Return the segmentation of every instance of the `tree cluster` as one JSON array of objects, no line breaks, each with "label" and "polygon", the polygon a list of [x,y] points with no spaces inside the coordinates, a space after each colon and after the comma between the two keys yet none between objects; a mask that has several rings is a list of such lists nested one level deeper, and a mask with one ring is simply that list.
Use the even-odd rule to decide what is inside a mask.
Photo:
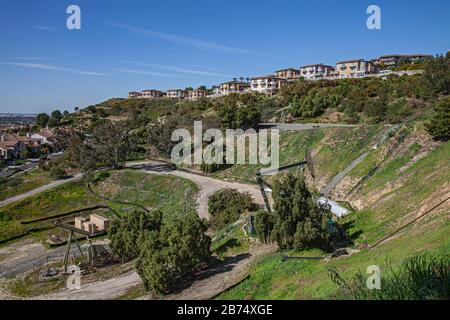
[{"label": "tree cluster", "polygon": [[65,134],[64,144],[66,147],[67,157],[73,166],[78,168],[85,173],[91,173],[99,167],[104,166],[115,169],[123,167],[131,150],[133,145],[133,141],[127,128],[120,124],[112,122],[106,122],[94,129],[92,135],[86,135],[80,132],[75,131],[71,131]]},{"label": "tree cluster", "polygon": [[211,239],[206,235],[207,225],[193,211],[185,213],[182,217],[174,217],[163,219],[162,213],[157,211],[146,213],[133,212],[125,216],[120,220],[113,221],[110,230],[111,247],[115,255],[123,261],[127,261],[136,258],[135,267],[143,282],[146,289],[158,294],[166,293],[181,281],[185,281],[186,276],[205,267],[211,255],[210,249]]},{"label": "tree cluster", "polygon": [[281,249],[294,249],[299,250],[311,248],[319,248],[325,250],[331,249],[335,240],[334,228],[332,220],[332,215],[328,208],[317,205],[302,176],[291,174],[287,174],[274,183],[273,188],[274,212],[270,214],[266,212],[259,212],[256,216],[255,227],[259,237],[262,242],[266,242],[275,241]]},{"label": "tree cluster", "polygon": [[238,220],[242,213],[248,210],[253,210],[254,206],[252,197],[248,192],[242,193],[235,189],[228,188],[220,190],[211,195],[208,200],[208,210],[211,215],[210,223],[213,229],[221,229],[229,224]]}]

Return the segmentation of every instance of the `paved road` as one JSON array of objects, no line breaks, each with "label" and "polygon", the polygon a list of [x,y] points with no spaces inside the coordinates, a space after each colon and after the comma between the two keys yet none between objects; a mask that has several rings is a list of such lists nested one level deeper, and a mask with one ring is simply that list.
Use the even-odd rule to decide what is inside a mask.
[{"label": "paved road", "polygon": [[1,207],[14,202],[19,201],[26,198],[48,190],[67,183],[69,182],[76,181],[80,180],[82,176],[81,174],[77,174],[71,178],[58,180],[53,181],[46,185],[40,187],[19,195],[0,201],[0,207]]},{"label": "paved road", "polygon": [[261,123],[259,124],[260,128],[277,129],[284,131],[297,131],[314,129],[331,128],[345,128],[358,127],[361,125],[341,124],[336,124],[314,123],[309,123],[305,124],[295,123]]}]

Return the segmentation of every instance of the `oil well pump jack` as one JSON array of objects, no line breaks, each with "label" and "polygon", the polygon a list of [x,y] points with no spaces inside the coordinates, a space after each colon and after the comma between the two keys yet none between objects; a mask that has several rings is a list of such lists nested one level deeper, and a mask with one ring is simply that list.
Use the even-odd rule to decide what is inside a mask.
[{"label": "oil well pump jack", "polygon": [[272,191],[272,187],[264,178],[264,176],[267,176],[285,171],[297,167],[302,170],[306,166],[307,166],[311,175],[313,179],[315,178],[314,163],[310,151],[306,149],[305,154],[305,159],[301,161],[286,165],[280,167],[276,169],[265,170],[261,171],[261,169],[256,175],[256,180],[259,186],[267,211],[271,213],[272,211],[268,197],[267,193]]}]

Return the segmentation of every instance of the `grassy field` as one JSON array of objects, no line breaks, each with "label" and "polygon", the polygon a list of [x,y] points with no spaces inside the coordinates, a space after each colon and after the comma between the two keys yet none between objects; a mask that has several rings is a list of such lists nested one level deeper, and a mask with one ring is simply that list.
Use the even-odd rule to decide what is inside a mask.
[{"label": "grassy field", "polygon": [[[366,160],[351,173],[353,177],[362,176],[382,160],[378,170],[364,183],[359,192],[359,196],[364,198],[371,194],[376,194],[378,198],[363,210],[355,212],[343,219],[349,226],[348,232],[355,242],[354,247],[362,250],[352,255],[327,261],[295,260],[282,261],[282,256],[290,254],[301,256],[326,254],[317,250],[298,252],[281,252],[263,259],[254,265],[247,280],[219,296],[219,299],[313,299],[334,298],[338,288],[331,280],[327,271],[333,267],[347,280],[359,270],[365,274],[368,266],[379,265],[382,271],[391,268],[397,268],[404,260],[420,253],[448,254],[450,250],[450,203],[445,204],[400,232],[386,242],[370,250],[361,245],[372,244],[396,230],[450,195],[450,142],[439,145],[425,156],[416,161],[412,161],[422,148],[414,139],[410,139],[390,156],[384,156],[382,150],[373,151]],[[321,154],[331,157],[331,153],[327,151]],[[337,165],[333,165],[329,172],[334,171]],[[405,141],[411,132],[406,132]]]},{"label": "grassy field", "polygon": [[50,176],[48,172],[37,168],[21,174],[17,174],[10,178],[0,184],[0,201],[26,192],[32,190],[49,183],[53,180]]},{"label": "grassy field", "polygon": [[[94,190],[102,195],[118,200],[137,203],[148,208],[158,208],[168,215],[182,212],[188,206],[194,206],[198,189],[194,183],[182,178],[171,176],[157,176],[132,170],[110,171],[108,178],[94,186]],[[0,240],[6,239],[25,232],[24,228],[20,222],[33,219],[51,216],[91,206],[99,205],[106,203],[89,192],[84,183],[72,182],[27,198],[0,208]],[[111,207],[121,214],[125,214],[134,207],[112,203]],[[111,215],[110,211],[103,211],[103,214]]]}]

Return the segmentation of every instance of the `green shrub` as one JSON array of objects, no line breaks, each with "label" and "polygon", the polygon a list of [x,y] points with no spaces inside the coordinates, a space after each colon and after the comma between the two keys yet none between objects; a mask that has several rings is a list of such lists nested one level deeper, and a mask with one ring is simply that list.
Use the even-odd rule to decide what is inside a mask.
[{"label": "green shrub", "polygon": [[116,219],[112,221],[110,228],[108,231],[111,244],[112,253],[123,262],[131,260],[135,258],[139,255],[139,248],[144,232],[150,232],[153,230],[159,230],[162,223],[162,213],[159,211],[155,211],[150,213],[146,213],[141,211],[132,211],[125,215],[124,215],[122,219]]},{"label": "green shrub", "polygon": [[273,229],[274,223],[274,218],[273,214],[263,210],[256,212],[255,219],[255,226],[256,232],[258,237],[262,243],[269,243],[271,240],[271,234]]},{"label": "green shrub", "polygon": [[94,184],[98,184],[100,182],[104,181],[108,178],[109,178],[111,174],[107,171],[102,171],[95,174],[92,181]]},{"label": "green shrub", "polygon": [[430,122],[426,124],[426,129],[433,137],[437,139],[447,141],[450,137],[450,97],[446,97],[448,98],[443,99],[436,103],[434,110],[435,112],[433,117]]},{"label": "green shrub", "polygon": [[311,193],[308,189],[302,175],[287,174],[276,181],[273,186],[274,214],[274,225],[272,234],[279,247],[283,249],[293,249],[300,250],[312,248],[319,248],[324,250],[328,250],[332,248],[333,235],[329,231],[329,226],[332,216],[331,212],[325,208],[316,204]]},{"label": "green shrub", "polygon": [[50,168],[50,176],[54,179],[58,179],[66,177],[67,173],[65,169],[60,165],[55,165]]},{"label": "green shrub", "polygon": [[241,193],[235,189],[223,189],[218,191],[209,197],[208,208],[209,212],[212,216],[210,220],[211,226],[215,229],[220,229],[233,222],[237,221],[242,213],[248,210],[253,210],[254,208],[252,197],[248,192]]}]

